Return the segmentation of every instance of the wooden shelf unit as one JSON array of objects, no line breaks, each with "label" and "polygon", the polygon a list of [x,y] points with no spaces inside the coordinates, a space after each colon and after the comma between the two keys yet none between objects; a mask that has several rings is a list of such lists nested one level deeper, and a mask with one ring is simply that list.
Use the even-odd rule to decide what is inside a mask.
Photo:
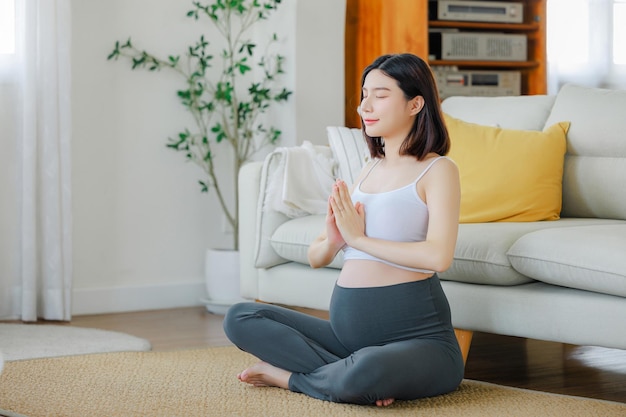
[{"label": "wooden shelf unit", "polygon": [[524,4],[524,22],[519,24],[449,21],[429,21],[428,0],[347,0],[345,40],[345,124],[351,127],[360,127],[360,119],[356,111],[360,99],[361,71],[377,57],[383,54],[408,52],[413,53],[425,59],[429,56],[428,33],[429,28],[456,28],[466,31],[521,33],[527,35],[527,44],[528,56],[526,61],[467,61],[433,60],[428,62],[432,66],[457,66],[461,69],[507,70],[519,70],[522,74],[522,95],[547,94],[546,30],[546,0],[513,0]]}]

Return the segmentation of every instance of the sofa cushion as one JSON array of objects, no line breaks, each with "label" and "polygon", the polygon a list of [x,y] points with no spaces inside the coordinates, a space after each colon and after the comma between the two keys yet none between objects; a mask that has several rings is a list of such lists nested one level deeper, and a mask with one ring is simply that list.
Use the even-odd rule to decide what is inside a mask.
[{"label": "sofa cushion", "polygon": [[555,124],[544,131],[518,130],[484,126],[463,121],[446,114],[445,119],[451,141],[449,157],[455,161],[459,167],[461,182],[461,223],[473,223],[499,221],[528,221],[555,220],[560,217],[563,163],[566,146],[566,133],[569,125],[566,121]]},{"label": "sofa cushion", "polygon": [[562,87],[557,96],[552,110],[545,125],[549,126],[558,121],[567,120],[572,122],[568,133],[567,153],[565,159],[563,183],[563,200],[562,217],[586,217],[609,218],[626,220],[626,188],[623,183],[626,176],[626,102],[626,90],[613,90],[575,86],[569,84]]},{"label": "sofa cushion", "polygon": [[479,97],[472,97],[458,96],[446,98],[442,103],[442,108],[445,113],[465,121],[483,125],[522,130],[534,130],[539,131],[543,130],[555,100],[555,96],[541,95],[531,95],[529,96]]},{"label": "sofa cushion", "polygon": [[614,223],[618,221],[591,219],[561,219],[556,221],[546,222],[509,222],[466,224],[460,224],[454,260],[450,268],[446,271],[439,274],[441,279],[451,281],[504,286],[516,285],[534,281],[531,277],[526,276],[513,268],[507,253],[511,246],[521,237],[528,233],[543,229],[568,227],[592,224],[609,224]]},{"label": "sofa cushion", "polygon": [[[309,245],[322,231],[324,227],[325,215],[311,215],[305,217],[293,219],[284,223],[275,230],[269,240],[271,245],[275,252],[285,259],[303,264],[309,265],[307,253]],[[341,250],[333,262],[328,266],[332,268],[341,268],[343,264],[343,256]]]},{"label": "sofa cushion", "polygon": [[[513,244],[521,237],[528,233],[548,228],[557,228],[589,225],[618,224],[623,222],[612,220],[586,219],[562,219],[552,222],[526,222],[467,224],[460,224],[454,262],[448,270],[439,274],[441,279],[454,281],[505,286],[522,284],[534,280],[513,268],[507,253]],[[309,244],[317,237],[324,227],[325,215],[313,215],[289,220],[277,228],[269,239],[273,250],[283,259],[308,265],[307,253]],[[339,253],[329,267],[339,269],[343,266],[343,252]]]},{"label": "sofa cushion", "polygon": [[338,176],[350,186],[352,185],[360,173],[362,168],[371,158],[368,146],[363,136],[361,129],[342,127],[344,126],[328,126],[327,131],[329,145],[338,165]]},{"label": "sofa cushion", "polygon": [[508,251],[508,256],[513,267],[519,272],[542,282],[573,288],[626,297],[626,225],[626,221],[621,224],[605,225],[594,225],[540,230],[521,237]]},{"label": "sofa cushion", "polygon": [[501,286],[524,284],[532,280],[513,269],[506,255],[509,248],[519,237],[528,232],[536,230],[537,225],[545,223],[510,223],[460,224],[454,260],[450,268],[444,272],[438,274],[441,279],[445,280],[481,284],[503,285]]}]

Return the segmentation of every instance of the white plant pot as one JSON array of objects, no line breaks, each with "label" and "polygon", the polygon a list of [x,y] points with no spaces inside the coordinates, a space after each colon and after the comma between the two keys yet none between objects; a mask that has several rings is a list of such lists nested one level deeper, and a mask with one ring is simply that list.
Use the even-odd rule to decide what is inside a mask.
[{"label": "white plant pot", "polygon": [[240,296],[239,252],[234,250],[208,249],[206,253],[205,262],[205,275],[206,287],[208,298],[204,301],[209,312],[216,314],[225,314],[229,307],[238,302],[247,301]]}]

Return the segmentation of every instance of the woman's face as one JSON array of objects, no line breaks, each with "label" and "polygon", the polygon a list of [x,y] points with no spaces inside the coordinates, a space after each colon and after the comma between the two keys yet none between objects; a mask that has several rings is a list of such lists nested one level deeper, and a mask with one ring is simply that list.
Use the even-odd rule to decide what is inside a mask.
[{"label": "woman's face", "polygon": [[367,135],[371,137],[383,137],[386,141],[398,138],[401,142],[406,137],[421,106],[415,112],[416,99],[406,100],[402,91],[397,84],[396,80],[386,75],[380,70],[375,69],[368,73],[364,81],[362,93],[363,97],[360,107],[360,113]]}]

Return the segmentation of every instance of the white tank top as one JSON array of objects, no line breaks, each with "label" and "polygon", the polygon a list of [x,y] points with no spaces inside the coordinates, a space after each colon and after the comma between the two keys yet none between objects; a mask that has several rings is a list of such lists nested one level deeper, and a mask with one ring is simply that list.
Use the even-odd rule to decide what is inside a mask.
[{"label": "white tank top", "polygon": [[[365,206],[365,214],[366,236],[386,240],[404,242],[425,241],[428,229],[428,208],[417,193],[416,184],[429,170],[435,162],[446,157],[440,156],[432,161],[414,181],[407,185],[391,191],[376,193],[368,193],[361,191],[361,185],[379,161],[375,163],[365,177],[356,186],[351,196],[353,203],[360,201]],[[425,273],[433,273],[433,271],[408,267],[380,259],[365,252],[346,246],[343,250],[344,260],[356,259],[377,261],[407,270]]]}]

